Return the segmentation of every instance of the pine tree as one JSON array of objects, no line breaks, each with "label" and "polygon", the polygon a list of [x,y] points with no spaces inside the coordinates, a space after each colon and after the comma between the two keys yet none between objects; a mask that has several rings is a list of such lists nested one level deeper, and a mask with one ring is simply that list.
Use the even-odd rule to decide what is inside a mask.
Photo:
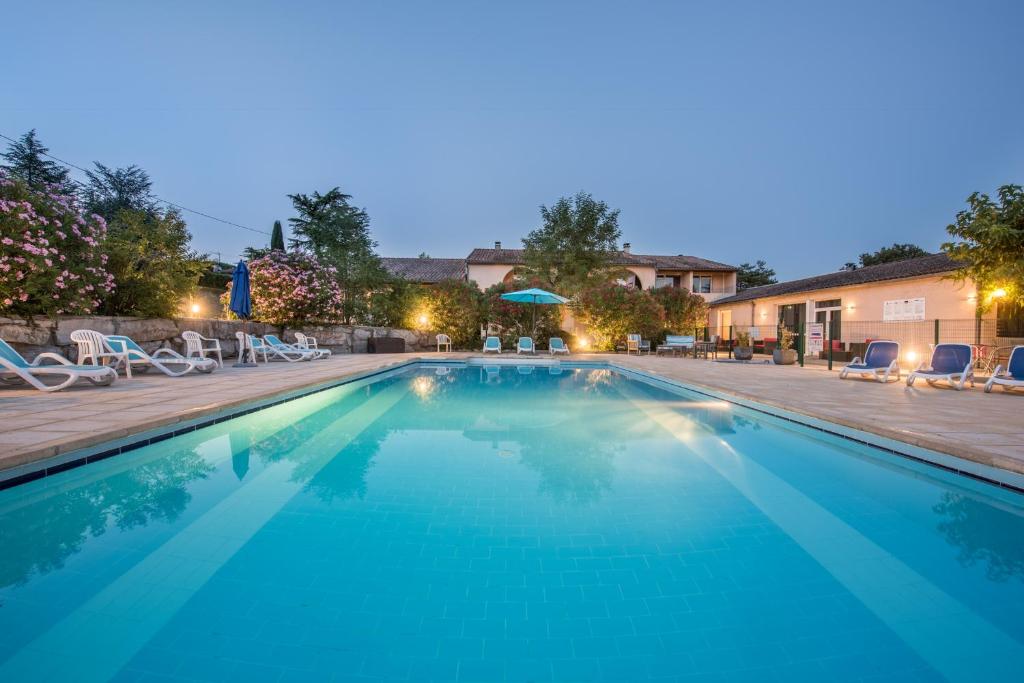
[{"label": "pine tree", "polygon": [[281,221],[277,220],[274,222],[271,236],[270,245],[271,250],[281,251],[285,251],[283,232]]},{"label": "pine tree", "polygon": [[1,155],[8,162],[1,167],[11,176],[23,180],[26,184],[35,189],[43,188],[49,185],[56,185],[66,192],[70,190],[71,184],[68,170],[56,162],[44,158],[49,150],[37,138],[35,128],[22,135],[18,141],[9,143],[7,151]]},{"label": "pine tree", "polygon": [[144,170],[134,165],[121,168],[110,168],[98,162],[94,162],[95,170],[86,172],[89,181],[83,192],[83,198],[88,212],[98,214],[110,221],[122,210],[137,211],[151,217],[157,216],[157,201],[151,191],[152,181]]}]

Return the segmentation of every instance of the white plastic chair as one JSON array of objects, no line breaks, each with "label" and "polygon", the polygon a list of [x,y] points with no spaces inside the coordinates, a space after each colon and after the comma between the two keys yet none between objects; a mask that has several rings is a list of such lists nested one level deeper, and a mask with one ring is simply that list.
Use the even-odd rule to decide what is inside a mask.
[{"label": "white plastic chair", "polygon": [[436,334],[437,352],[441,352],[443,347],[446,352],[451,352],[452,348],[452,344],[451,340],[449,336],[445,334]]},{"label": "white plastic chair", "polygon": [[130,358],[128,349],[120,346],[115,348],[109,343],[104,335],[94,330],[83,329],[73,331],[70,336],[71,340],[77,344],[78,350],[78,363],[82,365],[90,364],[99,366],[106,364],[107,359],[111,359],[116,364],[124,363],[126,376],[132,378]]},{"label": "white plastic chair", "polygon": [[317,352],[317,358],[325,358],[333,355],[330,349],[320,349],[315,338],[300,332],[294,332],[297,341],[296,346],[301,349],[305,350],[309,350]]},{"label": "white plastic chair", "polygon": [[181,336],[186,345],[186,349],[185,358],[191,358],[195,356],[203,359],[207,358],[208,352],[216,355],[216,359],[219,367],[223,367],[222,351],[218,339],[212,338],[207,338],[194,331],[184,331]]}]

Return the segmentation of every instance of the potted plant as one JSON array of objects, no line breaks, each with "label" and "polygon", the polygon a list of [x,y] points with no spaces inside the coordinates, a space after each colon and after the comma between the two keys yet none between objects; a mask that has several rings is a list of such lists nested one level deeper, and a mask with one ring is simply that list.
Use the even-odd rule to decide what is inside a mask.
[{"label": "potted plant", "polygon": [[793,343],[794,333],[788,329],[782,327],[776,348],[772,352],[774,364],[785,365],[794,364],[797,359],[797,351],[793,348]]},{"label": "potted plant", "polygon": [[751,360],[753,355],[753,350],[751,342],[751,336],[749,332],[738,332],[736,339],[736,346],[733,350],[733,355],[736,360]]}]

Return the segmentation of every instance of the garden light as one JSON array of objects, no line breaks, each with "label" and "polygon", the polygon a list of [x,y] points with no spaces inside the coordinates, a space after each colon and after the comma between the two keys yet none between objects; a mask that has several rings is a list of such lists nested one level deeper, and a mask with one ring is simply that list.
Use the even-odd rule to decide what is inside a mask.
[{"label": "garden light", "polygon": [[992,292],[991,297],[996,299],[1000,298],[1004,298],[1007,294],[1006,290],[1003,288],[997,288]]},{"label": "garden light", "polygon": [[917,353],[914,351],[908,351],[906,354],[906,360],[909,362],[913,362],[915,361],[917,357]]},{"label": "garden light", "polygon": [[192,304],[191,305],[191,311],[193,315],[197,315],[200,313],[201,309],[200,305],[198,303],[194,303]]}]

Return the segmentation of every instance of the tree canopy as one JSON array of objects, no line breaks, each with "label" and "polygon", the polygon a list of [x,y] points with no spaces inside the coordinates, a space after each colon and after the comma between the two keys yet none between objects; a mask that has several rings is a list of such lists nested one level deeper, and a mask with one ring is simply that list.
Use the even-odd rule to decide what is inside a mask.
[{"label": "tree canopy", "polygon": [[916,245],[909,243],[895,243],[891,246],[885,247],[871,253],[862,253],[859,257],[859,263],[848,262],[839,270],[855,270],[859,268],[893,262],[897,262],[929,255],[927,251]]},{"label": "tree canopy", "polygon": [[1004,185],[997,190],[998,201],[994,201],[986,194],[974,192],[967,200],[968,209],[958,212],[955,222],[947,227],[947,232],[955,239],[942,245],[943,251],[963,265],[953,274],[957,280],[972,279],[976,284],[979,292],[978,303],[982,311],[990,306],[995,292],[1001,289],[1005,302],[1019,304],[1024,303],[1024,189],[1018,185]]},{"label": "tree canopy", "polygon": [[273,224],[270,243],[270,250],[285,251],[285,247],[282,224],[279,220],[275,220]]},{"label": "tree canopy", "polygon": [[766,261],[758,259],[755,264],[745,263],[740,264],[737,271],[737,292],[753,287],[777,283],[775,270],[767,266]]},{"label": "tree canopy", "polygon": [[109,221],[122,210],[136,211],[155,217],[158,212],[157,201],[151,191],[152,183],[147,172],[135,165],[119,168],[110,168],[99,162],[94,162],[95,170],[86,172],[88,181],[81,194],[87,211],[101,215]]},{"label": "tree canopy", "polygon": [[350,205],[351,196],[343,193],[336,187],[323,194],[317,191],[310,195],[304,194],[288,195],[298,216],[289,219],[293,234],[291,241],[292,247],[315,254],[320,260],[336,269],[338,283],[343,293],[342,322],[351,323],[364,316],[367,309],[369,297],[372,291],[388,282],[388,275],[375,251],[376,245],[369,233],[370,220],[366,210]]},{"label": "tree canopy", "polygon": [[21,180],[32,189],[44,189],[48,186],[55,186],[61,191],[67,194],[71,193],[71,182],[68,170],[56,162],[45,158],[49,149],[40,142],[34,128],[20,137],[18,141],[9,143],[6,151],[1,155],[7,163],[1,166],[9,176]]},{"label": "tree canopy", "polygon": [[524,276],[538,280],[555,291],[566,296],[574,296],[593,282],[609,280],[610,274],[610,261],[617,249],[621,232],[618,225],[619,210],[611,210],[605,202],[595,200],[590,194],[580,192],[571,198],[562,197],[550,207],[540,206],[543,225],[532,231],[524,239]]}]

